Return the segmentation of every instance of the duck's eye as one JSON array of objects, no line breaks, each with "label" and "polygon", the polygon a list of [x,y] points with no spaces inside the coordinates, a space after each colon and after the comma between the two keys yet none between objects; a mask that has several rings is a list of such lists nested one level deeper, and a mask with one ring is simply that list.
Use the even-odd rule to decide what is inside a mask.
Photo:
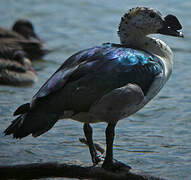
[{"label": "duck's eye", "polygon": [[151,18],[154,18],[155,17],[155,13],[152,12],[149,14]]}]

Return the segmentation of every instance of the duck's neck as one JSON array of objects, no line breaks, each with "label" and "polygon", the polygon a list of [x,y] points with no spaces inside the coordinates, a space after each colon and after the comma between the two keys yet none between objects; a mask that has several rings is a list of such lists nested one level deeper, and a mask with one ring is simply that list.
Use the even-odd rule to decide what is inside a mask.
[{"label": "duck's neck", "polygon": [[167,79],[170,75],[172,70],[173,64],[173,54],[169,46],[165,43],[162,40],[146,36],[142,34],[135,31],[133,32],[131,29],[131,33],[126,32],[124,31],[120,31],[120,28],[118,32],[119,35],[121,44],[126,46],[129,47],[141,49],[146,51],[158,57],[162,60],[165,65]]},{"label": "duck's neck", "polygon": [[173,54],[169,46],[161,40],[156,38],[146,36],[142,36],[138,34],[134,33],[132,34],[134,35],[123,34],[119,34],[120,39],[120,43],[123,45],[130,47],[139,48],[147,51],[155,55],[159,56],[163,58],[172,59]]}]

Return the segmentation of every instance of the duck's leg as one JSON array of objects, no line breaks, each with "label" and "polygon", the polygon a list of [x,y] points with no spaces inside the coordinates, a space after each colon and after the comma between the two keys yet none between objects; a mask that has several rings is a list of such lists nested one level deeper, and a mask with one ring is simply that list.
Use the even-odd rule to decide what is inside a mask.
[{"label": "duck's leg", "polygon": [[109,123],[107,127],[105,132],[106,138],[106,156],[102,166],[105,169],[111,170],[113,171],[118,170],[122,168],[126,168],[128,169],[132,168],[126,165],[125,164],[113,159],[113,144],[115,133],[115,129],[116,123]]},{"label": "duck's leg", "polygon": [[97,152],[95,146],[93,142],[93,140],[92,136],[93,132],[92,127],[88,124],[90,123],[84,123],[84,124],[83,128],[84,132],[87,142],[91,156],[93,164],[94,165],[99,164],[97,163],[103,160],[103,159]]}]

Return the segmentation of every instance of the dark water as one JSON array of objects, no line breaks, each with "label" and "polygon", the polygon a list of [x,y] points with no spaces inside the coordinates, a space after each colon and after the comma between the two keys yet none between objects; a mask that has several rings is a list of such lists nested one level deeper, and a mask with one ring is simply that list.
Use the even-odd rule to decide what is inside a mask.
[{"label": "dark water", "polygon": [[[0,26],[9,27],[18,18],[28,18],[34,23],[37,32],[47,43],[48,47],[55,50],[54,52],[44,57],[44,61],[36,62],[34,66],[38,73],[39,81],[31,87],[18,87],[0,86],[0,164],[14,164],[34,162],[40,162],[55,161],[62,162],[79,160],[84,163],[90,162],[88,148],[78,142],[78,138],[83,135],[80,123],[69,120],[60,121],[47,133],[38,138],[27,137],[21,141],[3,136],[3,130],[9,125],[11,120],[13,120],[12,113],[18,105],[27,102],[42,84],[59,66],[66,58],[75,52],[82,49],[106,42],[119,42],[116,33],[120,18],[128,8],[139,6],[148,6],[156,8],[164,14],[175,14],[181,21],[185,38],[181,39],[171,37],[157,36],[166,42],[173,49],[175,65],[172,77],[157,97],[149,104],[136,114],[119,122],[116,131],[116,136],[114,150],[116,159],[120,159],[137,169],[150,173],[152,175],[160,176],[168,179],[185,180],[190,180],[191,170],[191,82],[190,78],[191,74],[190,70],[191,64],[191,23],[190,19],[191,15],[191,0],[182,1],[174,0],[163,1],[139,0],[128,1],[126,0],[111,0],[107,1],[103,0],[92,1],[88,0],[70,0],[66,1],[56,0],[0,0]],[[103,144],[105,140],[104,134],[105,125],[104,123],[94,125],[95,135],[95,139]]]}]

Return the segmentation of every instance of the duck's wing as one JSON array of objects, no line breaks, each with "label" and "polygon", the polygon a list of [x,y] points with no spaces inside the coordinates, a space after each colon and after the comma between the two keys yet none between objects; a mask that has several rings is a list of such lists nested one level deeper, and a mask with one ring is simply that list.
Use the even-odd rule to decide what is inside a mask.
[{"label": "duck's wing", "polygon": [[15,41],[9,38],[0,38],[0,58],[7,59],[13,59],[15,52],[22,51],[22,47],[18,45]]},{"label": "duck's wing", "polygon": [[32,60],[35,59],[39,59],[46,54],[50,52],[47,48],[46,50],[45,44],[44,44],[39,41],[31,40],[27,40],[28,39],[24,40],[16,40],[16,42],[21,48],[22,46],[23,51],[25,52],[27,57]]},{"label": "duck's wing", "polygon": [[3,53],[3,55],[9,54],[8,55],[10,54],[10,57],[8,58],[11,58],[11,52],[13,52],[17,50],[21,50],[25,52],[26,57],[27,57],[32,60],[35,59],[39,59],[44,55],[50,52],[45,46],[46,45],[37,41],[29,40],[22,38],[24,39],[8,38],[0,38],[0,54],[1,58]]},{"label": "duck's wing", "polygon": [[80,51],[77,53],[68,58],[59,68],[45,83],[33,97],[33,100],[37,98],[41,98],[46,96],[58,90],[63,87],[70,76],[74,71],[78,69],[81,64],[82,67],[82,65],[97,59],[99,59],[98,56],[100,56],[104,49],[100,48],[103,46],[97,46],[99,47],[95,47]]},{"label": "duck's wing", "polygon": [[140,86],[144,93],[146,94],[155,77],[162,72],[162,66],[159,59],[148,53],[143,51],[134,49],[117,46],[110,44],[103,44],[103,45],[84,50],[77,53],[72,56],[64,62],[61,66],[48,80],[33,97],[33,101],[36,101],[37,99],[45,97],[61,89],[71,82],[74,82],[85,77],[91,77],[93,79],[100,76],[106,77],[102,79],[103,83],[106,81],[117,81],[108,86],[111,90],[122,86],[128,83],[134,83]]},{"label": "duck's wing", "polygon": [[0,27],[0,38],[7,38],[20,39],[20,40],[24,39],[21,35],[16,32],[15,32],[11,30]]}]

